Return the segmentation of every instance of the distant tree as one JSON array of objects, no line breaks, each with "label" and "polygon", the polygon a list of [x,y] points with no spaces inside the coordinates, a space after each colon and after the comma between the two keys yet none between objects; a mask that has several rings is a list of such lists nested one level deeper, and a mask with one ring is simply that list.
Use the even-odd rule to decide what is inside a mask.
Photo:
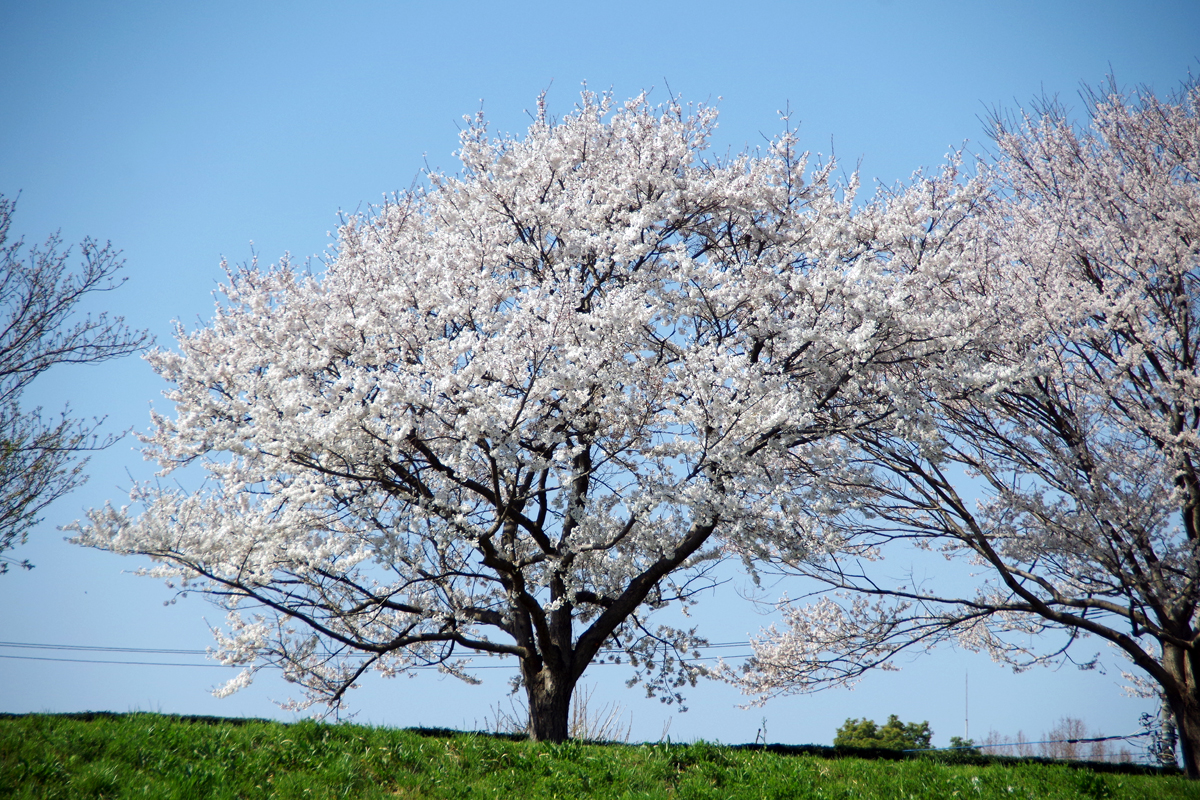
[{"label": "distant tree", "polygon": [[1108,741],[1103,740],[1091,742],[1088,750],[1087,759],[1092,761],[1105,762],[1115,759],[1115,755]]},{"label": "distant tree", "polygon": [[1003,735],[992,728],[981,742],[981,750],[989,755],[1030,757],[1034,755],[1034,751],[1023,731],[1018,731],[1015,738]]},{"label": "distant tree", "polygon": [[[1133,678],[1149,696],[1161,696],[1174,714],[1186,773],[1200,779],[1200,86],[1190,82],[1177,97],[1163,100],[1147,92],[1131,97],[1112,86],[1088,97],[1091,127],[1081,129],[1053,102],[1017,119],[995,119],[995,156],[972,182],[925,179],[889,199],[891,212],[909,214],[910,230],[891,228],[894,270],[903,271],[930,259],[952,259],[961,278],[948,302],[978,309],[978,334],[957,364],[904,365],[892,379],[923,383],[926,399],[902,434],[851,431],[844,459],[855,467],[830,478],[826,535],[842,542],[838,557],[813,561],[781,559],[787,571],[819,579],[835,590],[812,605],[783,604],[786,628],[766,634],[742,684],[752,693],[769,694],[850,682],[904,650],[952,642],[1020,667],[1059,662],[1086,636],[1101,638],[1136,666]],[[961,580],[949,579],[945,564],[928,580],[891,580],[895,567],[879,568],[879,556],[898,555],[913,543],[962,566]]]},{"label": "distant tree", "polygon": [[973,754],[980,754],[980,749],[975,744],[974,740],[956,736],[951,736],[949,747],[962,752]]},{"label": "distant tree", "polygon": [[1040,755],[1047,758],[1066,760],[1075,760],[1083,758],[1085,740],[1092,737],[1083,721],[1075,717],[1064,716],[1049,730],[1043,734],[1042,741],[1039,745]]},{"label": "distant tree", "polygon": [[902,723],[898,715],[889,715],[887,722],[881,726],[869,719],[847,719],[837,731],[833,743],[837,747],[876,748],[904,750],[930,749],[931,745],[932,731],[927,721],[919,723]]},{"label": "distant tree", "polygon": [[429,185],[343,226],[334,260],[320,277],[280,267],[232,271],[214,321],[148,358],[168,382],[176,417],[156,415],[147,450],[166,470],[200,461],[212,478],[201,492],[138,485],[130,510],[98,509],[80,529],[80,543],[160,561],[155,573],[207,594],[230,610],[219,651],[224,662],[248,667],[227,689],[243,686],[262,665],[275,665],[307,692],[299,706],[321,701],[334,708],[369,669],[393,676],[429,664],[471,681],[465,657],[483,652],[517,660],[535,740],[567,739],[572,692],[594,659],[624,661],[668,701],[697,676],[695,631],[650,625],[649,614],[711,585],[710,568],[731,553],[826,546],[805,530],[809,486],[793,479],[830,462],[826,442],[849,427],[887,422],[903,388],[872,377],[885,365],[918,357],[964,327],[960,322],[913,306],[940,275],[890,276],[860,236],[851,199],[829,182],[831,164],[809,173],[789,131],[764,152],[724,159],[702,157],[716,114],[671,104],[655,109],[642,96],[616,108],[610,98],[585,93],[575,112],[556,122],[541,107],[524,138],[492,138],[479,116],[462,132],[459,175],[429,174]]},{"label": "distant tree", "polygon": [[149,338],[146,332],[129,331],[120,317],[79,315],[77,305],[90,293],[113,290],[123,282],[114,277],[124,264],[110,244],[100,245],[86,238],[81,246],[82,264],[77,272],[70,271],[71,247],[60,251],[61,239],[52,234],[41,247],[22,252],[23,240],[8,242],[15,202],[0,194],[0,575],[13,566],[29,569],[34,565],[11,556],[12,549],[24,542],[46,506],[85,481],[83,453],[108,446],[115,438],[96,435],[98,422],[89,423],[69,417],[69,408],[55,416],[45,417],[40,408],[23,408],[22,395],[31,382],[56,364],[94,363],[125,356],[144,348]]}]

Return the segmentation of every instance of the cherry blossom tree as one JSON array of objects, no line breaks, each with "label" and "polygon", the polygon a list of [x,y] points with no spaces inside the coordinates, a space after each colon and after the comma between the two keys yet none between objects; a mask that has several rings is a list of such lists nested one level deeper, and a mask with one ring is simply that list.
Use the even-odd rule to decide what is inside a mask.
[{"label": "cherry blossom tree", "polygon": [[110,291],[122,283],[115,275],[124,264],[111,244],[101,245],[87,238],[81,245],[82,266],[76,273],[70,270],[71,248],[61,249],[61,239],[53,234],[40,246],[25,250],[23,239],[8,240],[16,202],[0,195],[0,575],[13,566],[29,569],[33,566],[27,559],[17,560],[8,553],[26,540],[29,530],[39,522],[39,514],[51,503],[86,481],[84,453],[105,447],[116,439],[97,435],[98,423],[72,418],[67,408],[56,416],[44,417],[41,408],[29,408],[22,403],[24,392],[35,379],[56,365],[71,363],[96,363],[142,351],[149,341],[148,333],[129,330],[120,317],[80,315],[78,306],[90,293]]},{"label": "cherry blossom tree", "polygon": [[[995,119],[995,155],[973,181],[961,185],[949,174],[919,181],[880,205],[925,227],[916,234],[895,222],[879,229],[897,271],[911,269],[930,253],[948,248],[975,265],[948,301],[974,305],[980,321],[972,346],[957,364],[903,365],[893,379],[923,386],[921,421],[906,430],[854,429],[845,438],[846,468],[827,483],[834,512],[823,520],[829,538],[842,541],[836,556],[808,561],[783,557],[787,571],[817,578],[833,591],[808,604],[783,601],[784,625],[765,633],[739,682],[760,697],[858,680],[867,668],[890,667],[897,652],[951,641],[1021,667],[1062,659],[1085,636],[1104,640],[1135,665],[1134,681],[1166,702],[1177,721],[1186,774],[1200,778],[1200,476],[1197,463],[1200,417],[1200,87],[1193,83],[1168,101],[1147,92],[1126,96],[1113,85],[1089,96],[1090,128],[1073,126],[1063,108],[1051,102],[1015,119]],[[946,557],[946,565],[919,568],[909,580],[887,580],[897,569],[879,558],[913,553],[907,543]]]},{"label": "cherry blossom tree", "polygon": [[342,703],[346,690],[371,669],[392,676],[429,664],[468,681],[472,653],[512,657],[519,665],[535,740],[566,739],[571,691],[595,659],[626,660],[650,691],[672,701],[703,670],[693,661],[700,634],[651,623],[651,613],[712,585],[711,568],[730,552],[753,553],[780,539],[796,554],[823,547],[796,508],[809,502],[810,486],[791,479],[828,461],[833,434],[890,420],[899,392],[876,371],[926,354],[961,327],[940,316],[909,326],[910,296],[938,275],[875,276],[880,263],[850,213],[854,185],[835,186],[831,163],[811,170],[788,131],[764,150],[724,159],[704,158],[716,111],[636,98],[621,106],[585,91],[574,113],[555,121],[542,103],[524,138],[491,137],[481,114],[461,134],[461,173],[428,175],[427,186],[346,222],[324,274],[310,275],[287,264],[231,270],[212,322],[148,358],[170,384],[175,415],[156,415],[146,448],[166,472],[201,463],[211,483],[197,492],[140,484],[129,507],[97,509],[77,530],[80,543],[157,560],[148,573],[202,592],[229,608],[227,627],[217,633],[221,660],[248,667],[226,690],[244,686],[261,666],[274,665],[306,691],[296,705]]}]

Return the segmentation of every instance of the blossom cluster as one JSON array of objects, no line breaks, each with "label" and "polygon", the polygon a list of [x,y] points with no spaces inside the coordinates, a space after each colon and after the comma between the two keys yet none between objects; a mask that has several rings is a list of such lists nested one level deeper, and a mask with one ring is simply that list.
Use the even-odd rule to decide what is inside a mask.
[{"label": "blossom cluster", "polygon": [[[907,233],[895,225],[876,245],[904,262],[923,252],[947,252],[968,265],[953,295],[975,317],[968,349],[940,362],[925,359],[890,374],[925,399],[913,428],[858,428],[845,437],[844,458],[856,467],[823,482],[835,512],[823,521],[841,548],[823,560],[771,554],[786,570],[813,577],[839,594],[802,607],[784,600],[785,627],[765,632],[747,669],[725,674],[759,697],[852,681],[906,649],[928,647],[950,640],[1021,668],[1068,657],[1066,647],[1086,636],[1103,638],[1134,664],[1179,721],[1189,775],[1200,776],[1200,698],[1193,665],[1200,650],[1200,121],[1200,87],[1193,81],[1175,98],[1123,94],[1114,85],[1089,96],[1090,127],[1079,127],[1057,104],[993,123],[995,154],[979,162],[971,178],[945,180],[960,168],[954,158],[938,178],[920,176],[870,213],[916,222]],[[935,551],[965,568],[955,579],[945,569],[928,585],[900,585],[884,580],[867,559],[902,553],[901,541]],[[924,209],[956,206],[963,215],[947,217]]]},{"label": "blossom cluster", "polygon": [[170,386],[171,414],[155,414],[145,448],[167,474],[183,465],[201,463],[210,481],[196,493],[140,484],[127,507],[97,509],[78,529],[78,542],[116,552],[148,555],[161,565],[151,572],[213,597],[231,612],[216,654],[228,663],[279,665],[315,699],[335,704],[367,668],[393,674],[430,663],[467,678],[460,655],[487,652],[517,657],[529,686],[545,672],[572,685],[601,650],[623,649],[669,697],[700,670],[686,658],[698,634],[648,626],[646,615],[707,585],[712,564],[728,555],[830,553],[840,542],[822,523],[823,478],[850,471],[839,435],[883,426],[896,435],[921,436],[926,399],[900,376],[922,364],[968,363],[974,309],[958,300],[970,279],[965,247],[902,254],[879,244],[913,239],[934,207],[955,223],[967,216],[971,201],[950,175],[931,182],[931,196],[855,208],[855,182],[836,184],[833,163],[812,166],[788,130],[763,150],[722,159],[706,155],[716,110],[634,98],[624,104],[584,91],[575,112],[554,121],[543,106],[523,138],[490,136],[483,116],[469,118],[461,137],[459,174],[429,174],[426,186],[345,222],[325,272],[308,275],[285,261],[270,268],[229,269],[212,320],[148,359]]}]

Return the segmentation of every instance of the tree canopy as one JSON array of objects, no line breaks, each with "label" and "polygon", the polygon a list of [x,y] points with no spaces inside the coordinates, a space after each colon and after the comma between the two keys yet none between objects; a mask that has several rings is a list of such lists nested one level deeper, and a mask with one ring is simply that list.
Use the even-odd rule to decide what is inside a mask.
[{"label": "tree canopy", "polygon": [[862,226],[852,214],[853,186],[834,186],[831,163],[811,168],[788,130],[763,150],[723,159],[705,155],[716,111],[636,98],[622,105],[585,91],[574,113],[553,120],[543,103],[524,138],[491,137],[482,115],[466,120],[458,175],[429,174],[427,186],[347,221],[323,274],[301,272],[285,261],[272,268],[230,268],[213,320],[148,359],[169,383],[174,415],[156,414],[146,447],[168,473],[184,464],[201,463],[211,483],[197,492],[140,484],[128,509],[98,509],[78,531],[82,544],[154,558],[161,566],[149,571],[227,606],[228,624],[218,635],[221,659],[248,667],[227,689],[244,686],[264,663],[278,666],[308,694],[296,704],[341,703],[345,690],[370,669],[392,676],[427,664],[472,681],[466,656],[485,652],[517,659],[536,739],[564,739],[571,691],[595,659],[625,660],[652,692],[671,700],[703,670],[692,660],[700,633],[651,624],[651,613],[711,585],[711,568],[722,559],[781,549],[802,557],[829,546],[803,509],[814,502],[811,475],[835,464],[837,433],[903,420],[907,387],[878,378],[881,368],[954,350],[965,325],[951,313],[925,314],[914,301],[940,292],[947,264],[892,274],[872,245],[878,223]]},{"label": "tree canopy", "polygon": [[931,745],[932,731],[928,722],[914,723],[904,723],[893,713],[882,726],[869,719],[848,719],[838,728],[834,740],[834,747],[869,748],[876,748],[902,750],[914,750],[929,749]]},{"label": "tree canopy", "polygon": [[[942,170],[855,204],[856,177],[837,185],[832,163],[811,167],[789,128],[763,150],[721,158],[706,153],[716,111],[636,98],[622,105],[585,91],[573,114],[554,120],[542,103],[525,137],[492,137],[481,114],[466,121],[459,174],[428,174],[426,186],[344,222],[331,260],[318,275],[291,266],[228,268],[213,320],[148,358],[172,387],[173,415],[156,414],[145,446],[166,472],[198,462],[211,480],[196,492],[139,484],[127,509],[99,508],[78,529],[78,542],[159,561],[150,573],[209,596],[230,612],[218,639],[221,659],[248,667],[226,690],[245,685],[263,665],[275,665],[307,692],[295,705],[338,704],[368,669],[392,676],[429,664],[469,681],[472,653],[516,658],[536,739],[565,739],[571,691],[596,659],[627,660],[650,691],[672,702],[703,670],[693,659],[703,634],[652,623],[655,609],[692,602],[724,558],[819,581],[816,603],[780,602],[784,625],[766,632],[743,671],[722,673],[761,697],[853,682],[904,650],[953,642],[1022,668],[1073,656],[1081,637],[1103,638],[1135,664],[1144,688],[1173,709],[1189,775],[1200,778],[1200,478],[1197,474],[1200,227],[1200,88],[1191,83],[1172,100],[1108,90],[1090,96],[1090,128],[1078,128],[1058,104],[994,122],[994,153],[966,171],[958,154]],[[895,581],[881,560],[910,544],[966,568],[967,580]]]},{"label": "tree canopy", "polygon": [[[972,209],[954,222],[901,238],[892,245],[896,261],[909,262],[948,245],[968,261],[960,297],[985,319],[972,356],[959,361],[952,372],[905,364],[894,379],[924,388],[921,424],[900,432],[858,428],[845,436],[848,469],[824,484],[837,511],[824,520],[830,536],[841,541],[835,555],[821,559],[778,558],[786,571],[815,578],[836,591],[807,606],[785,601],[786,625],[764,635],[742,681],[746,690],[764,695],[854,681],[868,668],[890,666],[897,651],[950,641],[1022,668],[1072,657],[1087,636],[1106,641],[1134,665],[1134,685],[1168,705],[1178,723],[1185,768],[1200,778],[1200,476],[1197,470],[1200,399],[1200,87],[1192,82],[1175,98],[1123,94],[1113,84],[1088,96],[1091,126],[1081,129],[1058,103],[1043,104],[1033,113],[993,120],[994,157],[982,161],[972,181],[927,178],[895,193],[889,205],[898,210],[941,193],[946,208],[969,201]],[[901,542],[939,553],[965,571],[947,581],[945,567],[927,581],[889,581],[873,560],[898,553]]]}]

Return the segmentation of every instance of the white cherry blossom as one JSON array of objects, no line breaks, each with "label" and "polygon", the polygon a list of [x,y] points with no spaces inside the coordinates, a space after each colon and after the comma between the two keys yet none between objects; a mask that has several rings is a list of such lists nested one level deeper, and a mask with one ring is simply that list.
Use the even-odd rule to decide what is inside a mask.
[{"label": "white cherry blossom", "polygon": [[879,221],[853,214],[853,187],[832,184],[833,163],[811,168],[788,130],[765,150],[723,159],[705,155],[717,112],[707,107],[651,106],[643,95],[622,105],[585,91],[573,113],[554,121],[543,105],[523,138],[490,136],[482,115],[469,120],[461,138],[459,174],[429,174],[427,186],[345,222],[327,270],[312,276],[290,265],[230,270],[211,321],[148,358],[169,385],[173,414],[156,414],[145,446],[167,474],[183,464],[201,463],[210,479],[199,492],[138,485],[128,507],[96,509],[77,530],[80,543],[157,561],[150,573],[207,595],[230,611],[216,654],[248,669],[227,688],[241,688],[263,664],[279,667],[314,700],[335,706],[368,669],[391,675],[429,664],[471,681],[469,655],[489,652],[518,660],[536,739],[565,739],[570,695],[587,666],[598,658],[627,658],[651,691],[671,700],[703,671],[692,659],[700,633],[652,625],[652,612],[711,585],[711,568],[724,557],[779,551],[802,555],[836,546],[803,510],[815,498],[812,475],[843,471],[837,434],[863,427],[909,423],[923,399],[888,376],[905,364],[957,346],[965,325],[916,302],[950,280],[948,263],[897,273],[874,247]]},{"label": "white cherry blossom", "polygon": [[[890,370],[889,379],[917,388],[924,399],[910,427],[855,429],[845,439],[846,470],[825,483],[834,513],[820,521],[841,544],[839,553],[822,561],[776,553],[793,571],[816,577],[841,592],[810,606],[784,602],[785,626],[765,633],[745,674],[726,672],[759,697],[857,680],[866,668],[887,664],[898,651],[953,641],[1022,667],[1059,658],[1078,638],[1096,636],[1116,647],[1154,685],[1178,723],[1186,773],[1200,778],[1200,366],[1200,88],[1194,82],[1169,101],[1144,93],[1131,98],[1111,86],[1090,98],[1090,128],[1079,129],[1056,104],[994,126],[995,155],[970,182],[955,179],[955,163],[940,177],[918,180],[879,204],[878,250],[894,252],[893,270],[913,270],[926,259],[950,257],[966,264],[945,303],[957,303],[976,320],[960,354]],[[919,585],[897,585],[871,562],[907,542],[940,552],[963,569],[958,578],[940,574]],[[958,591],[969,573],[984,576],[976,593]]]}]

